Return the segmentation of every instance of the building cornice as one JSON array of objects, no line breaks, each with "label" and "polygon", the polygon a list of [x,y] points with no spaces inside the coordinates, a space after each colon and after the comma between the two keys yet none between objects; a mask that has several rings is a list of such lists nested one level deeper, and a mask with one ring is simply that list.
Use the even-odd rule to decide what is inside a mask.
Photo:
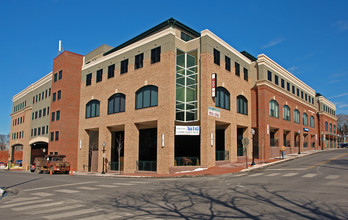
[{"label": "building cornice", "polygon": [[52,72],[50,72],[50,73],[40,79],[34,83],[32,84],[22,91],[14,96],[13,97],[12,101],[14,102],[22,98],[29,93],[34,90],[38,88],[44,84],[52,80]]},{"label": "building cornice", "polygon": [[328,117],[332,118],[332,119],[337,121],[339,119],[335,116],[331,115],[326,112],[322,111],[321,112],[320,110],[319,115],[324,115]]},{"label": "building cornice", "polygon": [[258,54],[258,59],[257,61],[258,65],[264,65],[281,75],[283,77],[287,79],[298,86],[312,96],[315,97],[316,93],[314,89],[313,89],[295,76],[277,63],[264,54],[260,54],[259,56]]},{"label": "building cornice", "polygon": [[336,107],[335,104],[334,104],[327,99],[323,96],[320,96],[318,97],[319,101],[320,102],[326,105],[336,111]]},{"label": "building cornice", "polygon": [[10,117],[17,116],[15,115],[22,114],[27,111],[32,110],[32,106],[28,106],[16,112],[10,114]]},{"label": "building cornice", "polygon": [[253,63],[251,61],[238,51],[223,40],[209,30],[208,29],[204,29],[206,30],[201,31],[201,37],[206,36],[207,36],[213,39],[220,44],[230,50],[241,59],[247,63],[249,64]]},{"label": "building cornice", "polygon": [[103,62],[107,60],[115,57],[119,55],[134,49],[142,45],[146,44],[150,42],[158,39],[164,36],[171,34],[175,36],[175,29],[171,27],[168,28],[160,32],[143,39],[136,42],[130,45],[116,51],[96,60],[82,66],[82,70],[84,70],[94,66]]}]

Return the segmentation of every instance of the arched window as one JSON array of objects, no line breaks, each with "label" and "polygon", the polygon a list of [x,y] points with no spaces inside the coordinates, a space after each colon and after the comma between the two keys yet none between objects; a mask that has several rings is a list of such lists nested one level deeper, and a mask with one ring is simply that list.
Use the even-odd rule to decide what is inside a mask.
[{"label": "arched window", "polygon": [[289,106],[285,105],[283,107],[283,120],[291,121],[290,120],[290,110]]},{"label": "arched window", "polygon": [[237,113],[239,113],[243,114],[248,115],[248,101],[243,95],[239,95],[237,98]]},{"label": "arched window", "polygon": [[296,108],[294,111],[294,122],[299,124],[300,122],[300,113]]},{"label": "arched window", "polygon": [[314,128],[315,126],[315,120],[313,116],[311,116],[310,119],[310,127]]},{"label": "arched window", "polygon": [[125,112],[125,95],[121,93],[117,93],[113,95],[108,99],[108,114],[118,113],[121,112]]},{"label": "arched window", "polygon": [[217,89],[216,87],[216,97],[215,99],[216,103],[216,107],[219,107],[225,109],[230,110],[230,94],[227,89],[226,89],[222,87],[218,87]]},{"label": "arched window", "polygon": [[333,125],[333,132],[336,133],[336,127],[337,126]]},{"label": "arched window", "polygon": [[139,89],[136,93],[136,102],[135,107],[136,109],[140,109],[150,107],[157,106],[158,104],[158,87],[150,85],[149,86],[145,86]]},{"label": "arched window", "polygon": [[279,116],[279,107],[278,103],[274,100],[271,100],[269,103],[269,114],[270,116],[278,118]]},{"label": "arched window", "polygon": [[328,131],[328,122],[325,122],[325,131]]},{"label": "arched window", "polygon": [[303,113],[303,124],[304,126],[308,126],[308,117],[306,113]]},{"label": "arched window", "polygon": [[331,133],[332,131],[332,124],[330,122],[329,127]]},{"label": "arched window", "polygon": [[88,118],[99,117],[100,107],[100,101],[96,100],[93,100],[89,101],[86,105],[86,118]]}]

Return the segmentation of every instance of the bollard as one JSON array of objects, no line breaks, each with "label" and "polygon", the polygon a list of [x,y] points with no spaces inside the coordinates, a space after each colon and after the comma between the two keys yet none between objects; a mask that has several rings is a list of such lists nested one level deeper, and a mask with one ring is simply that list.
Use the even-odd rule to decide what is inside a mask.
[{"label": "bollard", "polygon": [[52,169],[50,169],[50,175],[52,175]]},{"label": "bollard", "polygon": [[73,170],[70,170],[70,174],[72,177],[73,173]]}]

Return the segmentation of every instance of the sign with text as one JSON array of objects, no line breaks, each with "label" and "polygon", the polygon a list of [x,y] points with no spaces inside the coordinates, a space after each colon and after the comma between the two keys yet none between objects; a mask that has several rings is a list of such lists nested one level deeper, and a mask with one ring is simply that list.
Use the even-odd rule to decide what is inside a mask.
[{"label": "sign with text", "polygon": [[216,97],[216,91],[217,79],[217,75],[218,74],[214,73],[213,72],[211,82],[212,96],[213,98]]},{"label": "sign with text", "polygon": [[200,127],[198,126],[175,126],[175,135],[199,135],[200,133]]},{"label": "sign with text", "polygon": [[208,107],[208,115],[211,116],[215,117],[220,118],[220,110],[216,108],[212,107]]}]

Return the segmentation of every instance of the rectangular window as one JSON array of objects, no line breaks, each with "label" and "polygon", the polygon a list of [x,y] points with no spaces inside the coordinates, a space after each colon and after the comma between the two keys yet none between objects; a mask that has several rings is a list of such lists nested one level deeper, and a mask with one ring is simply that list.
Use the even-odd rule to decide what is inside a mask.
[{"label": "rectangular window", "polygon": [[275,84],[278,85],[279,85],[278,77],[279,76],[275,75]]},{"label": "rectangular window", "polygon": [[53,102],[56,101],[56,93],[53,93],[52,100]]},{"label": "rectangular window", "polygon": [[103,69],[99,69],[98,71],[97,69],[96,79],[97,84],[98,82],[102,81]]},{"label": "rectangular window", "polygon": [[[31,136],[33,136],[33,129],[31,129]],[[12,134],[12,138],[13,140],[13,136]]]},{"label": "rectangular window", "polygon": [[307,94],[305,92],[305,101],[307,101]]},{"label": "rectangular window", "polygon": [[51,116],[51,120],[52,122],[55,121],[55,112],[52,112]]},{"label": "rectangular window", "polygon": [[49,96],[51,96],[51,88],[49,88]]},{"label": "rectangular window", "polygon": [[231,71],[231,59],[229,57],[225,56],[225,69],[229,71]]},{"label": "rectangular window", "polygon": [[235,63],[235,75],[240,76],[240,64],[236,62]]},{"label": "rectangular window", "polygon": [[135,60],[134,69],[138,69],[143,67],[143,62],[144,54],[142,53],[140,54],[139,54],[135,56]]},{"label": "rectangular window", "polygon": [[290,93],[290,84],[291,83],[287,82],[287,89]]},{"label": "rectangular window", "polygon": [[32,113],[32,121],[34,118],[34,113]]},{"label": "rectangular window", "polygon": [[37,104],[38,100],[38,95],[36,95],[35,97],[35,101]]},{"label": "rectangular window", "polygon": [[248,69],[244,68],[244,80],[248,81]]},{"label": "rectangular window", "polygon": [[301,98],[303,99],[304,98],[304,94],[302,90],[301,92]]},{"label": "rectangular window", "polygon": [[214,53],[213,51],[214,57],[214,63],[218,65],[220,65],[220,51],[219,51],[214,48]]},{"label": "rectangular window", "polygon": [[43,117],[46,116],[46,108],[44,108],[43,111]]},{"label": "rectangular window", "polygon": [[35,137],[37,133],[37,129],[35,128],[34,128],[34,135]]},{"label": "rectangular window", "polygon": [[59,131],[56,131],[55,134],[55,141],[58,141],[59,139]]},{"label": "rectangular window", "polygon": [[35,114],[35,118],[36,120],[38,116],[38,112],[36,110]]},{"label": "rectangular window", "polygon": [[41,127],[37,128],[38,132],[38,135],[41,135],[41,128],[39,128]]},{"label": "rectangular window", "polygon": [[45,91],[45,98],[47,98],[47,88]]},{"label": "rectangular window", "polygon": [[61,98],[61,91],[60,89],[57,93],[57,100],[60,100]]},{"label": "rectangular window", "polygon": [[47,107],[47,115],[49,115],[49,107]]},{"label": "rectangular window", "polygon": [[41,99],[41,93],[39,93],[39,96],[38,101],[42,100]]},{"label": "rectangular window", "polygon": [[155,63],[160,62],[161,48],[162,47],[158,47],[151,50],[151,64]]},{"label": "rectangular window", "polygon": [[90,73],[86,75],[86,86],[87,86],[91,85],[92,75],[92,73]]},{"label": "rectangular window", "polygon": [[297,95],[299,98],[300,93],[298,87],[297,90]]},{"label": "rectangular window", "polygon": [[62,78],[62,70],[60,70],[59,73],[58,79],[61,80]]},{"label": "rectangular window", "polygon": [[42,129],[42,135],[46,134],[45,133],[45,126],[42,126],[41,131]]},{"label": "rectangular window", "polygon": [[54,132],[51,132],[50,135],[51,136],[50,140],[53,141],[54,141]]},{"label": "rectangular window", "polygon": [[42,112],[41,108],[39,111],[39,118],[41,118]]},{"label": "rectangular window", "polygon": [[54,82],[58,81],[57,80],[57,73],[55,73],[54,76]]},{"label": "rectangular window", "polygon": [[56,114],[56,120],[57,122],[60,118],[60,111],[57,111]]},{"label": "rectangular window", "polygon": [[128,71],[128,59],[121,61],[121,65],[120,72],[121,74],[129,72]]},{"label": "rectangular window", "polygon": [[114,77],[115,65],[116,64],[111,64],[113,65],[108,66],[108,78],[110,78]]},{"label": "rectangular window", "polygon": [[308,100],[310,104],[311,102],[311,96],[308,96]]},{"label": "rectangular window", "polygon": [[284,79],[281,79],[281,87],[284,88],[285,88],[285,83]]},{"label": "rectangular window", "polygon": [[183,32],[181,32],[181,39],[187,42],[188,41],[194,38],[190,36]]},{"label": "rectangular window", "polygon": [[268,80],[272,82],[272,72],[270,71],[268,71]]},{"label": "rectangular window", "polygon": [[46,133],[47,135],[49,131],[48,130],[48,124],[46,127]]}]

